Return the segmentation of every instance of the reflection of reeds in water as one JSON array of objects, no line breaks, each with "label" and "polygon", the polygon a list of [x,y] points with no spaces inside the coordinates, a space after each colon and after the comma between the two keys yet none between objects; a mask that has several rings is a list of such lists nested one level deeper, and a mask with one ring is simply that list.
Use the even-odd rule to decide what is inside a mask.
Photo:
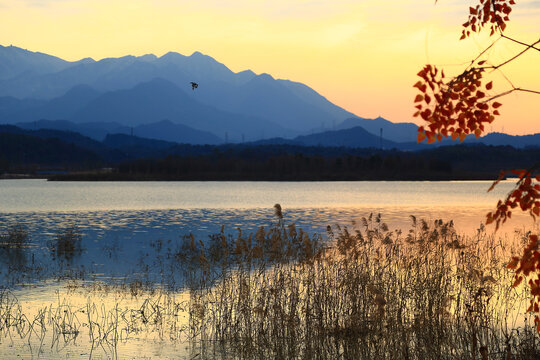
[{"label": "reflection of reeds in water", "polygon": [[49,247],[53,256],[58,259],[70,261],[75,257],[82,253],[82,235],[79,229],[75,226],[69,226],[59,232],[56,236],[56,240],[50,243]]},{"label": "reflection of reeds in water", "polygon": [[395,358],[412,359],[447,359],[502,358],[536,359],[540,357],[540,346],[532,327],[527,327],[522,313],[524,296],[511,289],[512,274],[504,268],[510,249],[480,230],[476,237],[466,239],[457,235],[452,224],[437,220],[432,224],[413,218],[413,226],[409,233],[390,232],[379,216],[369,216],[352,232],[346,227],[327,230],[331,242],[324,248],[318,236],[311,236],[292,226],[286,226],[278,215],[278,222],[268,230],[262,228],[253,236],[244,236],[239,229],[236,238],[220,233],[207,245],[188,238],[179,257],[187,270],[191,292],[190,323],[192,335],[203,344],[219,344],[224,352],[240,358],[381,359]]},{"label": "reflection of reeds in water", "polygon": [[[187,321],[187,298],[185,294],[170,293],[159,290],[148,292],[142,291],[133,297],[125,287],[114,287],[104,284],[95,283],[91,285],[69,285],[67,292],[62,291],[63,297],[57,290],[57,301],[50,304],[37,304],[31,301],[21,303],[12,292],[4,291],[0,294],[0,343],[5,344],[7,340],[21,349],[28,346],[31,354],[38,356],[48,349],[57,356],[71,347],[83,346],[84,351],[88,350],[86,358],[119,358],[118,349],[134,340],[178,342],[186,342],[188,338]],[[5,354],[1,349],[0,354]]]}]

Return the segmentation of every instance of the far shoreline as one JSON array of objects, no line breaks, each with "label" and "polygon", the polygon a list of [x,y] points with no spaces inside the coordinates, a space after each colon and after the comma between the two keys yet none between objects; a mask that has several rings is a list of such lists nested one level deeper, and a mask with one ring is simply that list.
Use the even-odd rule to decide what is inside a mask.
[{"label": "far shoreline", "polygon": [[46,177],[34,177],[37,179],[45,179],[48,181],[71,181],[76,182],[80,181],[99,182],[144,182],[157,181],[170,182],[199,181],[203,182],[208,181],[247,182],[329,182],[352,181],[415,181],[419,182],[428,181],[495,181],[497,174],[489,173],[437,174],[430,176],[423,176],[419,174],[394,174],[390,176],[377,176],[366,174],[323,174],[319,175],[309,174],[292,175],[286,174],[199,174],[188,174],[180,176],[170,176],[158,174],[133,174],[111,173],[86,173],[72,173],[57,175]]}]

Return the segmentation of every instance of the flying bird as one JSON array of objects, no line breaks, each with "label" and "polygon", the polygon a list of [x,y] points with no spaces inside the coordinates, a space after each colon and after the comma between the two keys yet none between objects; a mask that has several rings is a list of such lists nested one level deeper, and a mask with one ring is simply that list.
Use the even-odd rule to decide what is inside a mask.
[{"label": "flying bird", "polygon": [[192,90],[196,90],[194,89],[198,88],[198,84],[194,82],[191,82]]}]

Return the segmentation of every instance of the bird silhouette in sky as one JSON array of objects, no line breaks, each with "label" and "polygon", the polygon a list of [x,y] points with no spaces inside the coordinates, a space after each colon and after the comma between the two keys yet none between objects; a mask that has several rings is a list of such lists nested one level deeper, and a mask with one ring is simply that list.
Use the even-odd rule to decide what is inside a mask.
[{"label": "bird silhouette in sky", "polygon": [[194,82],[191,82],[192,90],[196,90],[194,89],[198,88],[198,84]]}]

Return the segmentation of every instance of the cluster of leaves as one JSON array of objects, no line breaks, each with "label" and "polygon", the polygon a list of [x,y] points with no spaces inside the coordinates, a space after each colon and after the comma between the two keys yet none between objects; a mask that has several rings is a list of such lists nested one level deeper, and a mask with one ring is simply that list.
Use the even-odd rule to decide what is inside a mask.
[{"label": "cluster of leaves", "polygon": [[469,37],[474,32],[480,32],[485,27],[489,27],[490,31],[490,36],[499,31],[502,32],[506,29],[506,24],[509,20],[509,15],[512,10],[511,6],[515,4],[514,0],[480,0],[478,5],[469,8],[469,18],[463,25],[461,40]]},{"label": "cluster of leaves", "polygon": [[496,229],[498,229],[501,223],[505,223],[507,219],[511,218],[512,210],[518,207],[524,212],[528,212],[535,220],[540,214],[540,175],[533,177],[531,170],[519,169],[509,171],[505,170],[501,171],[497,180],[491,186],[488,191],[491,191],[501,180],[505,178],[508,173],[512,173],[518,176],[519,180],[515,188],[509,193],[504,201],[500,200],[498,201],[495,212],[489,212],[487,215],[486,224],[496,223]]},{"label": "cluster of leaves", "polygon": [[522,257],[514,257],[506,267],[515,271],[515,280],[512,287],[516,287],[523,281],[524,277],[529,277],[528,285],[530,286],[532,298],[530,300],[530,305],[527,311],[535,313],[535,322],[538,333],[540,331],[540,304],[540,261],[539,242],[538,235],[532,234],[528,237],[529,243],[525,249]]},{"label": "cluster of leaves", "polygon": [[[444,73],[431,65],[427,65],[417,74],[423,79],[414,85],[420,92],[415,99],[417,111],[414,116],[419,116],[428,123],[427,128],[418,127],[418,143],[427,138],[428,143],[450,136],[454,139],[464,140],[467,134],[474,133],[477,138],[483,133],[485,123],[491,123],[499,113],[497,109],[501,104],[497,102],[489,103],[496,98],[517,91],[523,91],[540,94],[538,91],[517,88],[512,85],[512,90],[488,98],[483,90],[491,90],[493,86],[491,81],[482,87],[482,75],[486,69],[496,69],[513,61],[531,48],[538,50],[535,46],[540,40],[529,45],[502,35],[505,29],[515,0],[480,0],[476,7],[470,7],[468,19],[463,25],[461,40],[468,38],[471,34],[486,29],[490,29],[490,37],[497,32],[503,37],[527,47],[518,54],[496,66],[481,67],[486,61],[479,61],[476,68],[472,66],[491,46],[482,52],[463,73],[447,82],[444,79]],[[496,229],[512,216],[512,210],[519,207],[522,211],[527,212],[535,219],[540,215],[540,175],[534,177],[536,166],[528,170],[523,169],[502,171],[488,191],[492,190],[509,172],[516,174],[519,179],[514,189],[507,195],[506,199],[498,202],[495,211],[487,214],[486,224],[496,223]],[[528,238],[528,244],[521,257],[513,257],[507,267],[515,271],[515,280],[512,287],[517,287],[528,276],[532,299],[528,311],[535,313],[535,323],[540,333],[540,257],[538,235],[532,233]]]},{"label": "cluster of leaves", "polygon": [[[447,82],[443,70],[439,71],[438,67],[428,64],[417,74],[421,79],[414,86],[421,92],[415,97],[416,109],[415,117],[419,116],[428,123],[427,127],[418,127],[418,142],[422,142],[426,137],[429,144],[436,140],[441,141],[443,137],[451,136],[454,141],[458,138],[463,141],[468,134],[473,133],[479,138],[485,128],[485,124],[493,122],[495,118],[500,113],[497,109],[502,105],[497,102],[489,103],[486,92],[492,89],[493,85],[491,81],[484,85],[482,83],[482,75],[485,70],[481,67],[473,67]],[[477,65],[483,65],[483,61]]]},{"label": "cluster of leaves", "polygon": [[[540,175],[533,176],[532,170],[519,169],[510,171],[519,177],[517,185],[507,196],[504,202],[500,200],[497,205],[495,212],[488,213],[486,223],[489,224],[495,222],[497,228],[509,218],[511,218],[512,209],[519,207],[522,211],[527,212],[536,220],[536,216],[540,216]],[[513,287],[519,286],[525,277],[529,278],[528,284],[530,288],[531,297],[530,301],[530,305],[527,311],[535,313],[535,322],[538,332],[540,332],[540,258],[538,234],[530,234],[528,237],[528,244],[521,257],[514,256],[506,267],[515,271]],[[488,191],[492,190],[506,175],[509,171],[501,171],[499,177],[492,185]]]}]

